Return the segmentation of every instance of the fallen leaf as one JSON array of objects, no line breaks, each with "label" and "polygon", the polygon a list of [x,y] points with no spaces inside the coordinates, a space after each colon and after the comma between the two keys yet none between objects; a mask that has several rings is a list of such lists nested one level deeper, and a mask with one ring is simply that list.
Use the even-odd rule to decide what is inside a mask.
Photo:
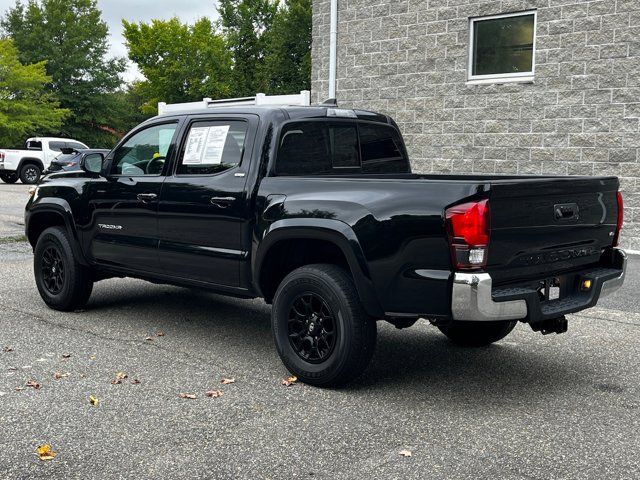
[{"label": "fallen leaf", "polygon": [[132,381],[131,379],[131,384],[136,385],[140,384],[141,382],[137,379],[133,379]]},{"label": "fallen leaf", "polygon": [[54,379],[59,380],[63,378],[65,378],[69,377],[70,374],[68,373],[56,372],[54,375]]},{"label": "fallen leaf", "polygon": [[224,395],[224,392],[220,390],[211,390],[206,392],[206,396],[209,397],[216,398],[220,397]]},{"label": "fallen leaf", "polygon": [[15,389],[16,391],[20,391],[24,390],[24,387],[16,387]]},{"label": "fallen leaf", "polygon": [[95,355],[91,355],[89,358],[90,360],[94,360],[96,359],[96,355],[94,354]]},{"label": "fallen leaf", "polygon": [[154,338],[152,337],[148,337],[147,336],[146,341],[150,341],[150,342],[154,341]]},{"label": "fallen leaf", "polygon": [[161,331],[157,332],[156,335],[157,337],[161,337],[165,336],[165,333]]},{"label": "fallen leaf", "polygon": [[288,387],[294,384],[298,381],[298,378],[295,376],[290,376],[282,380],[281,384]]},{"label": "fallen leaf", "polygon": [[25,387],[31,387],[37,390],[41,389],[41,385],[37,382],[33,380],[30,380],[26,382]]},{"label": "fallen leaf", "polygon": [[235,378],[223,378],[221,381],[222,384],[226,385],[235,383]]},{"label": "fallen leaf", "polygon": [[41,446],[37,447],[36,451],[40,459],[44,461],[52,460],[57,454],[57,453],[53,451],[50,445],[46,444]]},{"label": "fallen leaf", "polygon": [[4,346],[6,347],[3,347],[3,352],[8,353],[13,351],[13,348],[8,346]]},{"label": "fallen leaf", "polygon": [[99,406],[100,400],[92,395],[90,395],[89,398],[89,403],[93,406]]},{"label": "fallen leaf", "polygon": [[180,398],[187,399],[197,399],[197,396],[193,394],[181,393],[179,395]]},{"label": "fallen leaf", "polygon": [[71,354],[69,353],[64,353],[63,355],[62,353],[62,358],[63,358],[67,359],[71,357]]},{"label": "fallen leaf", "polygon": [[116,377],[111,382],[111,384],[115,385],[123,383],[121,382],[129,377],[128,376],[126,373],[122,372],[118,372],[117,374],[116,372]]},{"label": "fallen leaf", "polygon": [[400,451],[399,454],[400,455],[404,457],[410,457],[412,456],[412,452],[408,450],[405,449]]}]

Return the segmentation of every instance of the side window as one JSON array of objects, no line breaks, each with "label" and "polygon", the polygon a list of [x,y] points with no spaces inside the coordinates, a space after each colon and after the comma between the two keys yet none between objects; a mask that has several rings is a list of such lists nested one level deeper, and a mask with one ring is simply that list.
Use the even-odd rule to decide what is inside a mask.
[{"label": "side window", "polygon": [[205,121],[192,123],[180,155],[180,159],[177,170],[177,175],[211,175],[223,172],[240,164],[243,156],[248,125],[243,121]]},{"label": "side window", "polygon": [[403,143],[398,131],[391,126],[375,124],[360,123],[360,140],[362,156],[362,173],[405,173],[409,172],[409,162],[404,152]]},{"label": "side window", "polygon": [[150,175],[158,175],[162,173],[172,139],[177,128],[177,124],[163,124],[149,127],[135,134],[115,150],[110,174],[135,176]]},{"label": "side window", "polygon": [[358,172],[360,168],[360,161],[357,128],[354,123],[331,123],[319,121],[309,122],[290,123],[285,126],[280,137],[276,168],[277,174],[282,175],[337,174]]},{"label": "side window", "polygon": [[66,142],[67,149],[68,148],[72,148],[76,150],[80,150],[88,148],[86,146],[78,142]]},{"label": "side window", "polygon": [[52,141],[50,142],[49,143],[49,149],[53,151],[60,152],[61,152],[63,148],[67,148],[65,142],[56,141]]}]

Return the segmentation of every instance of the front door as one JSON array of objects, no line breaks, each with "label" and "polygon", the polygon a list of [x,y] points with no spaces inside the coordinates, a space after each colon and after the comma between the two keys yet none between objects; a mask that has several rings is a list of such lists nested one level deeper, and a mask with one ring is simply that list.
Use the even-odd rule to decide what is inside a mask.
[{"label": "front door", "polygon": [[156,273],[161,271],[158,259],[158,232],[157,211],[163,183],[166,177],[165,168],[175,149],[174,143],[178,122],[143,127],[134,133],[114,150],[107,160],[108,176],[94,181],[90,187],[90,222],[86,238],[93,261],[99,264],[144,272]]},{"label": "front door", "polygon": [[229,287],[239,287],[241,262],[246,261],[248,247],[242,233],[250,215],[245,192],[247,174],[246,166],[249,162],[257,119],[251,118],[230,117],[225,119],[192,120],[186,130],[178,155],[174,174],[167,178],[161,194],[159,209],[159,252],[160,262],[166,274],[178,277]]}]

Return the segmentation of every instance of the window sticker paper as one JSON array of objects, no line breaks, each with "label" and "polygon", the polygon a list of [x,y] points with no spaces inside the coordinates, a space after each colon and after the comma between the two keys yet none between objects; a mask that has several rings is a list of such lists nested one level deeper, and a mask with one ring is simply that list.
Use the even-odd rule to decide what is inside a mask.
[{"label": "window sticker paper", "polygon": [[209,127],[209,131],[205,143],[202,159],[202,164],[204,165],[221,164],[225,146],[230,126],[228,124],[223,126],[215,126]]},{"label": "window sticker paper", "polygon": [[188,165],[198,165],[202,163],[202,156],[204,149],[205,142],[209,129],[208,127],[196,127],[191,129],[188,139],[183,160],[183,164]]}]

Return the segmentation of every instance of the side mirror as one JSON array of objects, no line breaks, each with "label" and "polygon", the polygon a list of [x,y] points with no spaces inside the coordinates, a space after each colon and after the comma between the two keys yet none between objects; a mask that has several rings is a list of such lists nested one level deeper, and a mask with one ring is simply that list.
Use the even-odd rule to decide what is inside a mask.
[{"label": "side mirror", "polygon": [[97,174],[101,173],[104,160],[104,155],[101,153],[92,153],[85,155],[80,164],[81,169],[88,173]]}]

